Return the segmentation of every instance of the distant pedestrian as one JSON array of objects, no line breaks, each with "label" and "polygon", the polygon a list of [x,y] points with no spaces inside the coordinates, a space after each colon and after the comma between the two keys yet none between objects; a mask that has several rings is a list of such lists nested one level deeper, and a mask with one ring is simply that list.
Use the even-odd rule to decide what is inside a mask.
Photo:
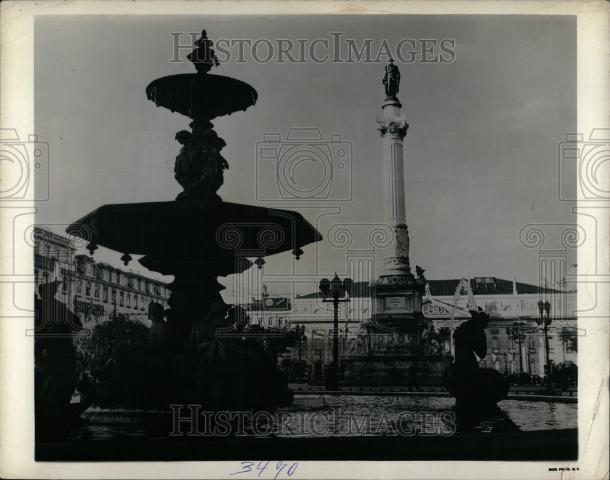
[{"label": "distant pedestrian", "polygon": [[60,429],[67,425],[70,403],[76,383],[76,351],[73,341],[73,336],[83,328],[78,316],[69,310],[65,304],[55,299],[59,286],[59,282],[54,281],[40,286],[38,291],[40,299],[36,300],[34,345],[35,353],[35,398],[36,432],[37,436],[59,435]]},{"label": "distant pedestrian", "polygon": [[164,320],[165,311],[163,306],[159,303],[154,302],[150,302],[148,308],[148,319],[151,320],[152,324],[149,331],[149,344],[154,347],[164,350],[167,348],[168,344],[167,324]]}]

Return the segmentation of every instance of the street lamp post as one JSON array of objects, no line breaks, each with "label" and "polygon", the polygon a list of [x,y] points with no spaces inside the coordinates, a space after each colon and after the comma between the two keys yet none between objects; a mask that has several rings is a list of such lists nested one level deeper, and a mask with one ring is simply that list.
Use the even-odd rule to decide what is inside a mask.
[{"label": "street lamp post", "polygon": [[298,346],[298,363],[297,374],[299,378],[302,377],[303,372],[302,363],[302,345],[305,338],[304,336],[305,330],[305,326],[303,325],[299,326],[298,323],[296,327],[296,331]]},{"label": "street lamp post", "polygon": [[538,326],[543,326],[543,331],[545,346],[545,372],[547,385],[550,390],[551,388],[551,366],[549,356],[548,328],[552,322],[550,315],[551,305],[549,301],[542,302],[542,299],[538,303],[539,312],[540,316],[537,320]]},{"label": "street lamp post", "polygon": [[[335,276],[332,280],[324,279],[320,280],[319,288],[323,296],[323,302],[329,302],[333,304],[333,356],[332,365],[329,377],[327,380],[327,389],[334,391],[338,391],[339,356],[339,350],[338,335],[339,331],[338,314],[338,309],[339,303],[348,302],[350,293],[352,289],[353,283],[351,279],[347,278],[342,281],[335,272]],[[331,298],[326,298],[330,295]]]},{"label": "street lamp post", "polygon": [[45,279],[45,283],[48,284],[49,282],[49,269],[52,262],[50,258],[50,246],[48,243],[45,247],[45,250],[46,254],[44,258]]},{"label": "street lamp post", "polygon": [[522,344],[523,344],[525,340],[525,335],[523,329],[523,322],[514,322],[512,326],[506,329],[508,336],[509,334],[518,345],[519,347],[519,368],[520,374],[522,377],[524,373],[523,366]]},{"label": "street lamp post", "polygon": [[117,293],[116,289],[113,288],[112,294],[113,298],[113,317],[112,319],[113,321],[117,319]]}]

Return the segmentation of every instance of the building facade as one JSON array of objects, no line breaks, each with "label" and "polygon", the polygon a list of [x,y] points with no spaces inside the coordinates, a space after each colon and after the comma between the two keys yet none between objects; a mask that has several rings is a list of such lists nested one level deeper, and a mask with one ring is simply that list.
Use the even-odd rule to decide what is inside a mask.
[{"label": "building facade", "polygon": [[[421,310],[425,318],[434,328],[439,348],[445,355],[453,355],[453,333],[460,324],[470,318],[469,309],[480,307],[490,315],[490,322],[486,330],[488,347],[486,357],[479,362],[482,367],[493,368],[505,374],[522,373],[544,377],[546,360],[545,342],[542,327],[537,324],[540,317],[538,301],[549,301],[551,324],[548,331],[549,357],[554,365],[568,361],[576,363],[578,330],[576,319],[576,294],[493,277],[477,277],[470,279],[428,280]],[[304,327],[304,341],[301,347],[301,359],[313,366],[317,364],[327,365],[332,359],[331,350],[333,322],[333,308],[331,303],[323,303],[321,294],[315,293],[288,298],[274,297],[266,293],[265,297],[246,306],[251,323],[258,324],[264,327],[290,330],[298,326]],[[372,342],[401,342],[400,336],[391,332],[371,338],[365,326],[372,321],[374,304],[374,285],[360,281],[355,286],[350,301],[338,304],[340,345],[341,356],[366,353]]]},{"label": "building facade", "polygon": [[76,250],[65,237],[43,229],[35,229],[35,276],[37,286],[52,281],[60,281],[60,285],[56,298],[77,314],[85,327],[91,327],[120,315],[148,325],[148,305],[152,302],[161,303],[166,309],[170,291],[166,283],[135,273],[126,271],[101,262],[97,262],[90,256],[76,254]]},{"label": "building facade", "polygon": [[[543,377],[546,354],[544,336],[537,321],[540,317],[538,301],[549,301],[551,325],[548,332],[549,358],[555,364],[569,361],[577,363],[578,330],[576,320],[576,293],[560,291],[492,277],[477,277],[473,279],[428,280],[421,310],[426,320],[433,325],[441,351],[448,356],[453,354],[452,335],[456,328],[470,317],[468,309],[480,307],[491,315],[487,331],[488,354],[481,361],[481,365],[508,374],[521,372]],[[148,325],[148,304],[155,301],[167,308],[170,291],[165,283],[99,262],[86,255],[79,255],[66,237],[38,228],[35,233],[35,273],[37,285],[57,280],[61,283],[56,297],[78,315],[84,326],[91,327],[120,315]],[[304,338],[300,347],[301,359],[314,367],[321,368],[332,361],[333,304],[323,302],[319,292],[289,298],[270,295],[265,287],[262,297],[242,306],[247,310],[250,323],[274,330],[290,330],[298,326],[304,328]],[[354,287],[350,301],[338,305],[341,355],[366,353],[372,342],[400,342],[400,336],[391,332],[371,338],[366,327],[373,319],[375,285],[359,281]]]}]

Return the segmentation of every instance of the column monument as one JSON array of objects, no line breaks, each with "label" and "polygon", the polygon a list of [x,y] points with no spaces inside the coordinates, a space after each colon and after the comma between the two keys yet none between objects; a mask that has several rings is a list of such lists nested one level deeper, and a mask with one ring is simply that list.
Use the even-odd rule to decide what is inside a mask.
[{"label": "column monument", "polygon": [[378,324],[403,330],[412,346],[420,343],[421,337],[418,333],[423,328],[423,317],[421,313],[421,301],[425,287],[424,270],[417,267],[417,279],[411,271],[409,255],[409,237],[406,219],[405,188],[405,176],[403,146],[408,127],[405,114],[401,111],[402,105],[397,96],[399,91],[400,75],[398,67],[392,61],[386,66],[383,81],[386,97],[382,105],[382,113],[376,121],[382,140],[384,222],[394,231],[376,286],[376,296],[374,320]]},{"label": "column monument", "polygon": [[371,321],[366,323],[368,337],[366,354],[347,355],[342,358],[342,382],[349,384],[376,385],[407,385],[415,387],[430,385],[442,385],[450,360],[448,352],[443,352],[437,335],[430,321],[426,321],[422,313],[422,298],[425,294],[425,284],[424,269],[415,266],[415,276],[411,270],[409,254],[409,240],[406,216],[403,143],[408,127],[405,115],[401,112],[402,106],[397,96],[399,90],[400,74],[398,67],[391,61],[385,68],[383,80],[386,97],[382,105],[382,113],[376,121],[382,142],[384,221],[393,231],[377,280],[373,285],[374,311]]},{"label": "column monument", "polygon": [[385,223],[393,229],[394,235],[391,245],[391,256],[385,258],[380,281],[385,284],[395,283],[399,278],[412,278],[409,262],[409,245],[408,230],[406,222],[404,185],[403,143],[408,127],[405,116],[401,115],[402,106],[396,95],[399,89],[400,73],[397,66],[392,62],[386,66],[383,82],[387,97],[382,106],[382,114],[377,121],[383,147],[383,210]]}]

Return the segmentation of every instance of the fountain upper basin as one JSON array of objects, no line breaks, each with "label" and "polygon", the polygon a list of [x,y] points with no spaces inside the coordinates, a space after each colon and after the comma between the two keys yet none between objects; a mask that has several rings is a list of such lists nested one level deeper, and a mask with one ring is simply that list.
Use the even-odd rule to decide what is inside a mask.
[{"label": "fountain upper basin", "polygon": [[66,228],[67,233],[78,236],[89,242],[89,249],[99,245],[126,254],[147,255],[139,261],[145,266],[163,273],[169,273],[181,264],[203,263],[220,275],[241,272],[250,265],[246,257],[263,257],[291,250],[298,258],[301,247],[320,240],[323,236],[298,212],[225,202],[210,203],[193,201],[171,201],[142,203],[103,205]]},{"label": "fountain upper basin", "polygon": [[204,118],[211,119],[238,111],[245,110],[256,103],[258,96],[256,90],[245,82],[230,77],[208,74],[197,74],[191,73],[167,76],[155,80],[148,85],[146,89],[147,97],[157,105],[182,114],[190,118]]}]

